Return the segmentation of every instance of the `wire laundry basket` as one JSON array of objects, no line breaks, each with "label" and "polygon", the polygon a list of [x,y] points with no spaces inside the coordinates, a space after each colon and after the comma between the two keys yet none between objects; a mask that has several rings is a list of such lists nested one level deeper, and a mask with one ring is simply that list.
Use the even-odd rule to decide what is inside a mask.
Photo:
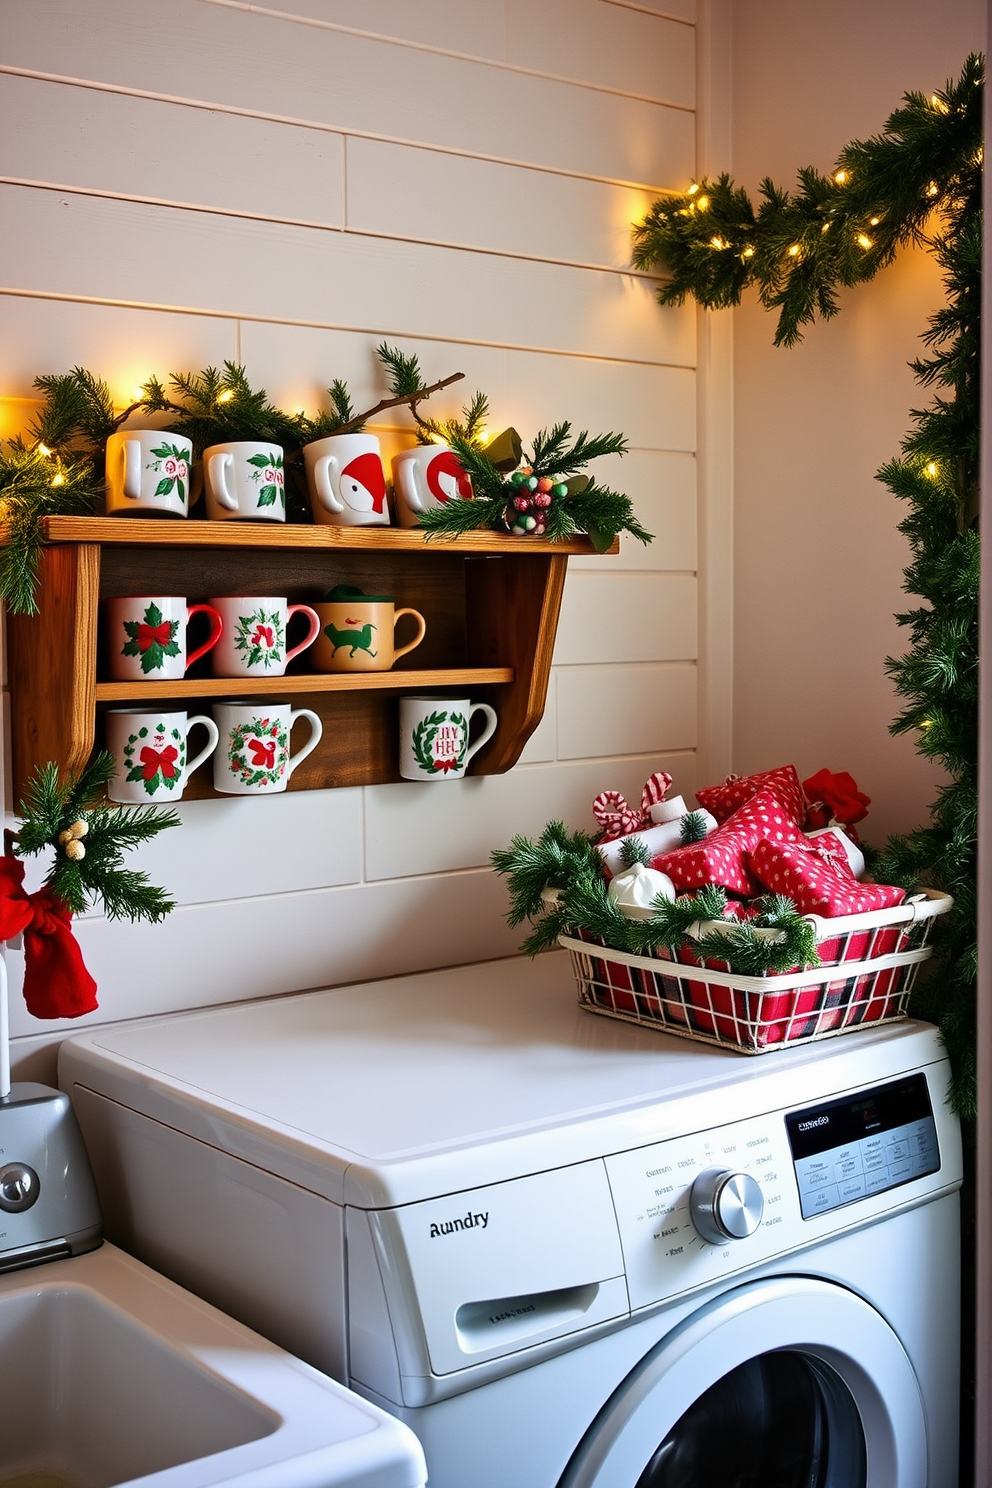
[{"label": "wire laundry basket", "polygon": [[[630,955],[580,936],[560,935],[559,944],[569,951],[581,1005],[589,1011],[749,1054],[759,1054],[905,1017],[906,1007],[920,964],[932,955],[927,940],[932,921],[952,907],[951,896],[928,889],[895,908],[830,919],[808,916],[815,929],[820,967],[752,977],[732,973],[726,962],[701,958],[685,947],[674,954],[662,948],[653,956]],[[695,938],[730,928],[731,921],[707,921],[694,928]]]}]

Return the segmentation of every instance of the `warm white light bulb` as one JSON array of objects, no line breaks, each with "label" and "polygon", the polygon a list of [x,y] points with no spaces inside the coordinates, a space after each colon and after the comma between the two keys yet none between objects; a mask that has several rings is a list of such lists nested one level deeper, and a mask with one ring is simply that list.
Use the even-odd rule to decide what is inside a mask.
[{"label": "warm white light bulb", "polygon": [[51,482],[51,486],[59,486],[65,483],[65,475],[60,471],[56,473]]},{"label": "warm white light bulb", "polygon": [[791,257],[797,257],[800,252],[800,244],[792,244],[788,250],[788,255]]},{"label": "warm white light bulb", "polygon": [[697,182],[690,185],[687,195],[693,195],[697,193],[700,188]]},{"label": "warm white light bulb", "polygon": [[865,234],[863,233],[858,235],[857,242],[865,250],[870,249],[873,245],[873,241]]},{"label": "warm white light bulb", "polygon": [[40,454],[46,457],[51,457],[52,451],[42,443],[39,443],[37,447]]},{"label": "warm white light bulb", "polygon": [[933,478],[938,474],[938,467],[936,463],[931,461],[926,465],[926,473]]},{"label": "warm white light bulb", "polygon": [[842,185],[846,183],[848,179],[848,172],[843,169],[836,171],[834,178],[835,184]]},{"label": "warm white light bulb", "polygon": [[219,394],[216,400],[219,403],[226,403],[232,400],[234,396],[233,390],[227,389]]}]

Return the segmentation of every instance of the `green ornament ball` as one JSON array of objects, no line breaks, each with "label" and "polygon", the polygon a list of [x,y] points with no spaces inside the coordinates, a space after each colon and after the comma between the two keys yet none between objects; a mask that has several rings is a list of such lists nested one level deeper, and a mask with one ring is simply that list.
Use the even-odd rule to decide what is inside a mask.
[{"label": "green ornament ball", "polygon": [[514,471],[510,477],[510,484],[515,487],[519,487],[524,482],[526,478],[521,471]]},{"label": "green ornament ball", "polygon": [[538,477],[531,476],[526,479],[526,484],[529,490],[534,491],[538,488]]},{"label": "green ornament ball", "polygon": [[563,498],[567,495],[568,489],[566,484],[559,482],[554,485],[551,489],[551,494],[556,497]]}]

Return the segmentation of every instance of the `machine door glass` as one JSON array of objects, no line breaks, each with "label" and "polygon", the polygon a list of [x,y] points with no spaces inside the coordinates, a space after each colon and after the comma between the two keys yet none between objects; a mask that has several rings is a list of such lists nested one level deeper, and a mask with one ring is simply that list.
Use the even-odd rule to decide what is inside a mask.
[{"label": "machine door glass", "polygon": [[925,1413],[917,1377],[903,1344],[884,1317],[854,1291],[817,1278],[793,1276],[760,1280],[732,1288],[685,1316],[656,1342],[612,1392],[576,1448],[557,1488],[868,1488],[869,1480],[890,1488],[921,1488],[928,1480],[929,1445]]},{"label": "machine door glass", "polygon": [[852,1394],[831,1366],[795,1350],[758,1355],[735,1368],[704,1392],[672,1427],[636,1482],[636,1488],[701,1488],[710,1483],[723,1488],[863,1488],[867,1481],[864,1433]]}]

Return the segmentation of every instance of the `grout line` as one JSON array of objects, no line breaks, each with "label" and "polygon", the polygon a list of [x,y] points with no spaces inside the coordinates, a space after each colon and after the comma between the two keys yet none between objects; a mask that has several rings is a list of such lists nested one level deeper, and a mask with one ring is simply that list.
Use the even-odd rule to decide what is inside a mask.
[{"label": "grout line", "polygon": [[602,0],[602,3],[610,4],[620,8],[626,9],[641,13],[674,23],[684,25],[694,30],[697,23],[683,16],[657,10],[647,5],[635,3],[635,0]]},{"label": "grout line", "polygon": [[246,210],[217,204],[203,204],[103,188],[0,175],[0,184],[20,189],[46,191],[64,195],[101,199],[187,212],[192,212],[340,234],[351,237],[435,247],[444,250],[469,253],[518,261],[540,263],[596,273],[604,273],[653,285],[660,283],[663,276],[644,272],[631,267],[621,267],[496,247],[416,236],[375,229],[351,228],[322,221]]},{"label": "grout line", "polygon": [[[448,58],[474,65],[557,83],[562,85],[619,97],[687,113],[694,112],[695,105],[683,104],[654,96],[636,93],[587,80],[574,78],[510,62],[439,47],[407,38],[388,36],[378,33],[252,3],[247,0],[204,0],[205,3],[261,16],[279,21],[356,37],[376,43]],[[662,20],[678,20],[673,17],[658,17]]]},{"label": "grout line", "polygon": [[0,296],[129,309],[154,313],[181,314],[204,318],[241,321],[251,324],[290,326],[308,329],[339,331],[374,337],[391,334],[398,340],[435,343],[473,348],[477,347],[560,357],[589,362],[631,367],[656,367],[694,375],[693,366],[636,358],[625,358],[573,350],[483,339],[465,340],[419,330],[383,331],[382,327],[354,325],[209,308],[130,300],[115,297],[40,290],[14,286],[0,286]]},{"label": "grout line", "polygon": [[606,176],[443,145],[308,119],[175,95],[4,64],[0,64],[0,73],[66,86],[78,87],[156,102],[249,118],[290,127],[303,128],[407,148],[417,149],[547,174],[647,192],[659,195],[680,196],[685,188],[663,187],[644,182]]}]

